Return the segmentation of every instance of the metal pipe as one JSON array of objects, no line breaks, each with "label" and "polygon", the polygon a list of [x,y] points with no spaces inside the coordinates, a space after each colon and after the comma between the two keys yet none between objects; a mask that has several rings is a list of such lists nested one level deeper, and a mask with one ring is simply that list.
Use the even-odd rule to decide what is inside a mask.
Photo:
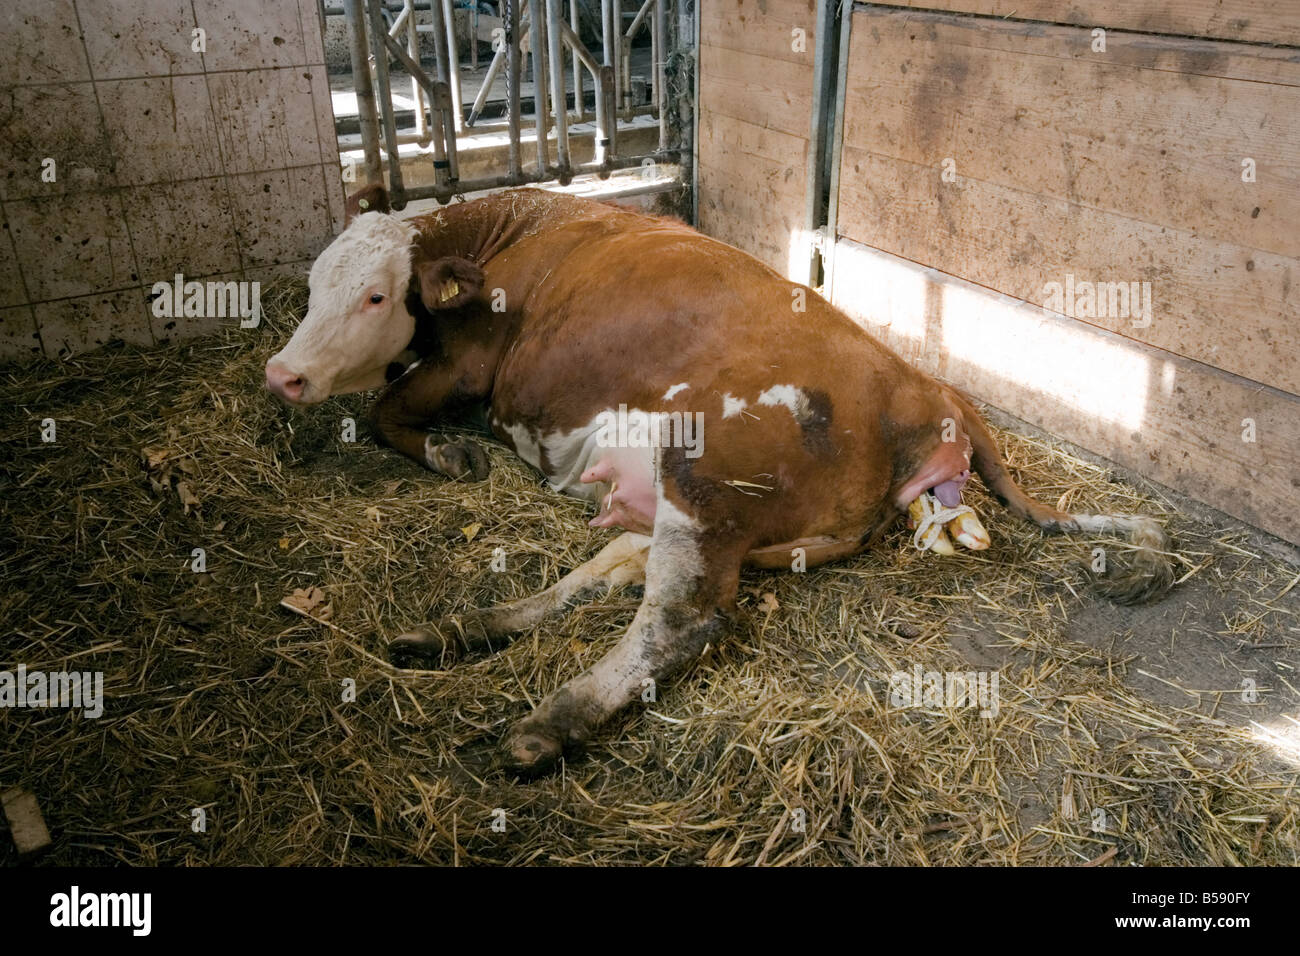
[{"label": "metal pipe", "polygon": [[826,181],[825,168],[829,114],[833,105],[831,84],[836,35],[834,0],[816,0],[815,40],[808,160],[805,189],[804,229],[810,240],[810,245],[803,253],[791,279],[815,286],[821,256],[815,238],[824,222]]},{"label": "metal pipe", "polygon": [[617,156],[617,130],[616,87],[613,66],[602,66],[597,92],[604,104],[605,123],[602,133],[606,164],[606,176],[608,169],[608,163]]},{"label": "metal pipe", "polygon": [[[574,110],[575,122],[584,122],[585,110],[582,74],[580,59],[576,47],[573,47],[572,70],[574,93]],[[570,12],[570,30],[575,37],[580,37],[579,9],[578,0],[569,0]]]},{"label": "metal pipe", "polygon": [[652,44],[653,56],[652,73],[654,90],[653,101],[658,110],[659,128],[660,135],[659,144],[661,150],[669,146],[668,101],[666,86],[666,53],[667,21],[666,0],[654,0],[656,9],[652,27]]},{"label": "metal pipe", "polygon": [[413,0],[403,0],[403,8],[399,15],[393,22],[389,28],[389,32],[390,36],[397,36],[410,17]]},{"label": "metal pipe", "polygon": [[[428,121],[426,115],[426,101],[425,92],[416,76],[412,74],[412,95],[415,105],[415,128],[421,143],[427,142],[428,134]],[[419,64],[419,43],[414,10],[414,0],[406,0],[399,22],[394,24],[394,36],[401,20],[404,16],[407,30],[407,50],[412,60]]]},{"label": "metal pipe", "polygon": [[678,83],[681,92],[674,101],[674,110],[680,143],[682,179],[690,184],[691,196],[691,224],[699,225],[698,136],[698,116],[693,106],[700,101],[700,77],[699,64],[700,8],[695,0],[678,0],[677,35],[675,47],[679,71],[688,67],[691,72],[689,79],[690,95],[686,95],[687,83]]},{"label": "metal pipe", "polygon": [[456,132],[458,135],[463,129],[463,122],[458,45],[456,40],[454,14],[452,0],[442,0],[442,14],[446,33],[447,65],[448,74],[445,78],[449,85]]},{"label": "metal pipe", "polygon": [[[433,162],[434,178],[441,182],[456,178],[456,138],[447,139],[446,131],[449,120],[450,100],[447,95],[447,85],[441,81],[433,81],[408,54],[396,40],[385,34],[383,41],[388,50],[417,83],[422,83],[428,93],[433,119]],[[399,135],[395,139],[395,143],[412,142],[412,138]]]},{"label": "metal pipe", "polygon": [[520,16],[519,0],[503,0],[501,10],[505,23],[507,42],[506,86],[507,122],[509,137],[509,177],[516,182],[522,174],[520,136],[521,110]]},{"label": "metal pipe", "polygon": [[483,82],[467,117],[465,121],[465,127],[473,127],[486,104],[491,88],[502,68],[502,64],[505,59],[504,50],[494,55],[490,63]]},{"label": "metal pipe", "polygon": [[614,70],[614,77],[617,78],[618,38],[620,32],[615,23],[614,0],[602,0],[602,31],[603,65]]},{"label": "metal pipe", "polygon": [[445,153],[445,168],[449,179],[455,181],[458,177],[457,149],[456,134],[462,125],[462,119],[455,107],[456,99],[450,94],[452,74],[452,58],[445,45],[447,37],[443,5],[435,0],[431,4],[430,11],[433,28],[430,32],[433,42],[438,73],[439,87],[433,98],[435,107],[442,112],[440,124]]},{"label": "metal pipe", "polygon": [[[602,94],[603,84],[601,76],[602,70],[590,52],[582,42],[578,34],[561,20],[558,24],[564,41],[568,43],[574,54],[575,60],[580,62],[592,75],[595,88],[595,109],[596,117],[595,160],[603,163],[608,147],[607,127],[608,123],[605,98]],[[581,89],[581,84],[575,84],[577,89]]]},{"label": "metal pipe", "polygon": [[453,104],[450,89],[447,84],[439,82],[435,86],[434,100],[439,106],[442,117],[441,130],[446,146],[446,157],[448,178],[453,184],[459,180],[457,141],[452,120]]},{"label": "metal pipe", "polygon": [[557,145],[557,174],[562,186],[571,181],[568,130],[568,111],[565,84],[561,28],[566,25],[563,18],[562,0],[546,0],[547,32],[549,76]]},{"label": "metal pipe", "polygon": [[[453,187],[439,187],[435,185],[418,186],[410,188],[405,194],[408,201],[435,199],[444,203],[455,195],[526,184],[546,182],[552,179],[547,173],[530,170],[516,177],[507,175],[491,176],[462,180]],[[640,166],[647,159],[660,163],[680,161],[680,153],[677,149],[614,160],[612,164],[612,169],[622,169]],[[591,162],[577,165],[573,171],[577,174],[607,174],[600,164]],[[655,185],[645,187],[645,191],[655,191]]]},{"label": "metal pipe", "polygon": [[538,168],[544,172],[550,163],[547,144],[548,122],[547,116],[545,23],[542,16],[540,0],[528,0],[530,21],[530,45],[533,61],[534,109]]},{"label": "metal pipe", "polygon": [[[494,54],[485,77],[465,122],[466,127],[474,127],[485,106],[493,84],[500,73],[503,65],[508,61],[509,53],[509,46],[505,45],[498,49],[494,46]],[[503,28],[509,36],[510,28],[506,25],[505,4],[501,6]],[[520,32],[522,33],[523,25],[527,21],[520,19]],[[509,87],[507,87],[507,102],[509,99]]]},{"label": "metal pipe", "polygon": [[615,25],[614,34],[615,56],[614,60],[616,105],[620,115],[624,115],[630,103],[630,88],[627,74],[630,70],[626,58],[630,53],[630,42],[626,41],[621,29],[622,21],[622,0],[613,0],[614,18]]},{"label": "metal pipe", "polygon": [[395,124],[391,98],[391,87],[388,70],[388,57],[385,52],[386,44],[393,42],[383,21],[379,0],[368,0],[367,6],[370,16],[371,37],[375,58],[376,79],[383,94],[378,98],[388,163],[389,199],[392,208],[401,210],[405,205]]},{"label": "metal pipe", "polygon": [[603,66],[600,83],[597,88],[598,101],[603,102],[606,115],[606,125],[602,132],[608,157],[616,153],[617,114],[617,97],[616,93],[618,52],[620,44],[618,38],[620,32],[615,20],[616,12],[616,0],[602,0],[602,20]]},{"label": "metal pipe", "polygon": [[853,15],[851,7],[841,12],[839,57],[837,67],[836,96],[830,136],[831,142],[826,233],[826,251],[823,262],[825,276],[823,284],[826,300],[832,301],[834,290],[840,178],[847,88],[848,84],[848,66]]},{"label": "metal pipe", "polygon": [[660,98],[659,93],[661,85],[659,65],[662,53],[662,32],[663,22],[661,16],[664,6],[663,0],[653,0],[655,7],[655,15],[651,21],[651,60],[650,83],[650,103],[658,108]]},{"label": "metal pipe", "polygon": [[626,37],[629,41],[634,38],[644,22],[651,7],[655,0],[646,0],[634,18],[633,22],[626,32]]},{"label": "metal pipe", "polygon": [[379,126],[370,74],[366,25],[360,0],[344,0],[344,10],[348,25],[350,54],[363,148],[366,183],[375,184],[382,182],[383,175],[378,143],[379,135]]}]

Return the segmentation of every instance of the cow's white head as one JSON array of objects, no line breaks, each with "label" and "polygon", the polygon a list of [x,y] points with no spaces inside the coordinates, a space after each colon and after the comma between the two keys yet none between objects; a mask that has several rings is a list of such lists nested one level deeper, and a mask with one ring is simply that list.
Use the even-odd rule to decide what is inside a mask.
[{"label": "cow's white head", "polygon": [[[387,198],[380,187],[371,187],[348,200],[349,214],[368,208],[378,210],[353,215],[343,232],[319,256],[310,270],[308,312],[285,347],[266,363],[266,387],[291,405],[314,405],[334,395],[367,390],[385,385],[387,370],[412,340],[416,321],[408,306],[408,293],[418,291],[420,303],[428,310],[460,307],[476,294],[482,286],[482,273],[475,264],[458,257],[429,258],[417,227],[388,213]],[[414,300],[409,305],[419,310]]]}]

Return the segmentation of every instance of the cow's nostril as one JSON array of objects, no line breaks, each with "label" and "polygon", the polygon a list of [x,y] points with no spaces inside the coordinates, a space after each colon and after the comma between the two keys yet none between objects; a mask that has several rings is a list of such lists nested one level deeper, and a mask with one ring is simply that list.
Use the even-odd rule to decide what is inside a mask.
[{"label": "cow's nostril", "polygon": [[266,381],[268,390],[289,401],[296,401],[300,399],[305,387],[305,382],[302,376],[296,374],[283,366],[273,363],[268,363],[266,370]]}]

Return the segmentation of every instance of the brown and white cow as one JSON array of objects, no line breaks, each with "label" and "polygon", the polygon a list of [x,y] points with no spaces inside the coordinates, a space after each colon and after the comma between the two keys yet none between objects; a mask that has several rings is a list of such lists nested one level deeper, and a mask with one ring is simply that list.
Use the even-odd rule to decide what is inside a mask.
[{"label": "brown and white cow", "polygon": [[[592,501],[599,513],[592,523],[626,529],[593,559],[541,594],[400,635],[389,648],[394,663],[435,663],[458,651],[501,648],[511,636],[598,589],[644,579],[644,599],[627,633],[606,657],[544,699],[503,740],[505,762],[518,771],[542,771],[641,693],[645,680],[660,680],[724,638],[742,564],[790,568],[794,549],[803,548],[808,566],[862,551],[925,490],[939,487],[949,504],[972,467],[1006,508],[1050,531],[1122,532],[1134,541],[1129,570],[1111,582],[1112,598],[1129,603],[1162,594],[1172,579],[1165,534],[1150,517],[1067,514],[1028,498],[1015,484],[978,412],[960,393],[911,367],[813,292],[789,282],[750,256],[688,227],[587,200],[531,189],[512,190],[403,222],[391,214],[382,188],[371,186],[349,199],[350,224],[312,266],[308,312],[289,342],[266,366],[267,388],[292,405],[313,405],[332,395],[384,386],[398,357],[419,359],[386,387],[372,413],[381,440],[434,471],[457,478],[486,476],[486,456],[472,441],[440,442],[427,428],[457,406],[486,406],[492,431],[560,491]],[[633,425],[661,412],[669,443],[607,428],[620,414]]]}]

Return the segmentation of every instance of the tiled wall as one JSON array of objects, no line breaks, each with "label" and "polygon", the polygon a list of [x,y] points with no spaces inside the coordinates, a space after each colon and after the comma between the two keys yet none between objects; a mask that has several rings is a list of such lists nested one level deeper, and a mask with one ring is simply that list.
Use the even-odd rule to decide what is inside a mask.
[{"label": "tiled wall", "polygon": [[[305,273],[311,260],[342,226],[342,188],[316,0],[9,0],[0,7],[0,294],[0,361],[66,356],[119,339],[144,345],[204,333],[230,319],[157,318],[148,299],[153,284],[183,272],[186,280],[266,279],[280,273]],[[55,182],[41,180],[45,159],[55,160]],[[192,51],[196,27],[205,30],[205,52]]]}]

